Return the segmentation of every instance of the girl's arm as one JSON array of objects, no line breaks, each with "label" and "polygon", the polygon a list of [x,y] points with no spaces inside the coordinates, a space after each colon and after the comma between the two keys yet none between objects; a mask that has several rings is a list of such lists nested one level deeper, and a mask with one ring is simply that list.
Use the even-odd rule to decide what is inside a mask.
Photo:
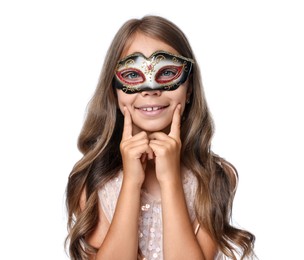
[{"label": "girl's arm", "polygon": [[[136,259],[138,248],[137,234],[138,232],[138,217],[137,213],[139,212],[139,200],[137,204],[136,191],[132,187],[129,192],[127,185],[123,184],[117,203],[116,208],[111,225],[108,221],[104,213],[100,204],[98,205],[99,211],[99,221],[95,229],[85,240],[92,246],[98,249],[97,254],[91,255],[90,260],[107,259],[128,259],[132,260]],[[83,209],[85,205],[85,190],[84,190],[81,197],[80,206]]]},{"label": "girl's arm", "polygon": [[213,260],[217,253],[217,249],[216,245],[211,238],[203,228],[199,228],[197,235],[195,235],[194,228],[196,228],[197,221],[193,224],[192,224],[189,216],[182,186],[182,182],[178,183],[171,183],[163,184],[161,188],[162,198],[163,229],[164,253],[164,259],[176,259],[174,260],[182,259],[205,260]]},{"label": "girl's arm", "polygon": [[[107,219],[104,213],[100,204],[99,202],[98,204],[99,218],[98,223],[95,229],[92,233],[86,237],[86,242],[92,246],[96,248],[100,247],[104,239],[107,234],[110,224]],[[80,202],[80,206],[81,210],[83,210],[85,206],[86,200],[86,190],[84,189],[81,196]],[[91,259],[95,259],[95,255],[90,258]]]},{"label": "girl's arm", "polygon": [[181,176],[180,161],[180,152],[181,148],[180,133],[180,111],[181,107],[179,104],[175,110],[172,121],[170,132],[168,135],[161,132],[150,134],[150,145],[155,155],[156,175],[161,187],[162,213],[163,229],[163,237],[164,259],[185,260],[183,259],[200,260],[208,260],[214,259],[216,250],[214,244],[211,239],[207,238],[206,233],[200,230],[197,238],[194,233],[191,221],[189,216],[185,199]]},{"label": "girl's arm", "polygon": [[94,233],[95,238],[91,237],[89,241],[93,246],[95,242],[99,249],[96,255],[96,260],[102,259],[103,260],[118,260],[122,259],[133,260],[137,258],[138,250],[138,221],[140,206],[140,188],[136,188],[136,187],[123,182],[121,190],[116,207],[112,222],[109,226],[106,234],[102,240],[102,236],[105,232],[106,226],[102,227],[103,221],[101,220],[100,224]]},{"label": "girl's arm", "polygon": [[193,224],[193,229],[199,244],[201,248],[206,259],[207,260],[214,260],[216,256],[217,256],[219,252],[217,244],[216,244],[206,230],[205,231],[203,227],[201,227],[197,219],[196,218]]},{"label": "girl's arm", "polygon": [[[92,242],[98,244],[99,249],[96,255],[96,260],[119,260],[123,259],[128,260],[136,260],[138,253],[138,221],[140,209],[140,195],[141,187],[145,177],[144,169],[147,157],[151,156],[152,151],[148,144],[149,140],[147,135],[144,131],[132,136],[132,120],[129,111],[125,109],[125,113],[124,128],[120,148],[123,164],[123,180],[122,185],[111,224],[108,228],[106,236],[102,239],[101,238],[104,233],[103,227],[100,225],[94,233],[96,233],[95,239],[91,238]],[[149,155],[141,156],[144,154],[148,154]]]}]

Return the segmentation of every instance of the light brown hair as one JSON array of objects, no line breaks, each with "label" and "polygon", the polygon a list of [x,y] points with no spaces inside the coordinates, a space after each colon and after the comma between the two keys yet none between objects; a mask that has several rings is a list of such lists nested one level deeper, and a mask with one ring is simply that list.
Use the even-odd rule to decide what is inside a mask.
[{"label": "light brown hair", "polygon": [[[67,239],[69,246],[69,252],[72,259],[87,259],[88,253],[94,253],[94,248],[87,244],[85,239],[94,229],[98,220],[98,191],[102,185],[115,176],[122,167],[122,161],[119,149],[123,126],[123,116],[118,108],[116,93],[112,86],[112,82],[116,65],[125,49],[136,33],[141,33],[164,42],[171,46],[181,55],[195,60],[191,47],[184,33],[175,25],[166,19],[156,16],[146,16],[141,19],[132,19],[126,22],[119,30],[113,40],[107,53],[96,90],[89,104],[85,121],[78,140],[78,146],[83,155],[82,159],[76,163],[69,177],[67,188],[68,229],[69,233]],[[195,201],[197,217],[202,227],[207,231],[217,244],[221,252],[232,259],[236,259],[238,253],[242,259],[253,255],[254,235],[247,231],[232,226],[230,222],[236,183],[236,171],[231,164],[211,151],[211,140],[214,132],[213,123],[204,95],[198,63],[194,62],[192,73],[188,83],[192,88],[190,102],[185,109],[181,126],[182,156],[182,163],[191,170],[198,180],[198,187]],[[82,190],[86,190],[86,207],[81,211],[79,202]]]}]

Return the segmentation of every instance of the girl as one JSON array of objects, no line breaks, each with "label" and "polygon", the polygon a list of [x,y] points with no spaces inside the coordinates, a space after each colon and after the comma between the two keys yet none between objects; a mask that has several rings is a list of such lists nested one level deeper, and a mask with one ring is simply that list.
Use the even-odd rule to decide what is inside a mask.
[{"label": "girl", "polygon": [[147,16],[141,19],[133,19],[126,22],[116,34],[107,54],[96,91],[89,105],[85,121],[77,143],[84,157],[73,167],[67,186],[68,225],[69,229],[68,239],[71,259],[131,259],[160,259],[175,260],[201,259],[210,260],[224,255],[234,260],[239,255],[242,259],[253,256],[254,235],[244,230],[238,229],[230,225],[230,220],[233,200],[237,184],[237,173],[233,166],[222,158],[214,154],[210,149],[213,130],[212,120],[203,94],[199,68],[187,39],[180,29],[166,19],[155,16]]}]

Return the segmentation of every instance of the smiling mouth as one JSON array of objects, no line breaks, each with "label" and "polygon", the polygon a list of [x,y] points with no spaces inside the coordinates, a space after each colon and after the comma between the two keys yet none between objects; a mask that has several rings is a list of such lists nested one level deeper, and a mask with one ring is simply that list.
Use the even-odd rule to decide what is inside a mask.
[{"label": "smiling mouth", "polygon": [[169,107],[167,106],[155,106],[151,107],[140,107],[136,108],[142,111],[146,111],[148,112],[160,110]]}]

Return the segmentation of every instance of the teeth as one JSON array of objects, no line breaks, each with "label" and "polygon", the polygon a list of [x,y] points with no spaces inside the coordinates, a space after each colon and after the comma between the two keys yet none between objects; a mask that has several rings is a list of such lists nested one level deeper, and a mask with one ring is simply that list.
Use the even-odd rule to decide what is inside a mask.
[{"label": "teeth", "polygon": [[148,107],[146,108],[142,108],[143,111],[147,111],[150,112],[151,111],[155,111],[161,109],[161,107]]}]

